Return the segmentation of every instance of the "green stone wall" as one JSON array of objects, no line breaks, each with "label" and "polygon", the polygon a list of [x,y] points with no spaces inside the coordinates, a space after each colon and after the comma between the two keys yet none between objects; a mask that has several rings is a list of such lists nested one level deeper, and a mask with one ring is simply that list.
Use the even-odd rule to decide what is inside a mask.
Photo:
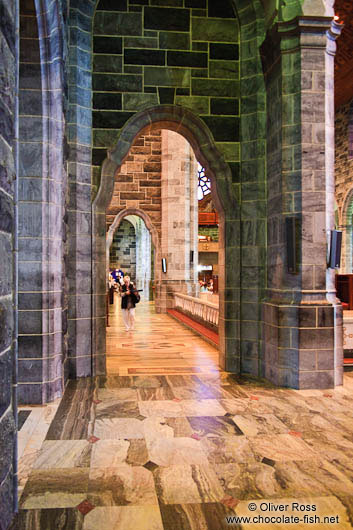
[{"label": "green stone wall", "polygon": [[92,159],[94,175],[93,182],[99,184],[99,167],[106,156],[106,150],[116,143],[119,131],[135,112],[160,104],[176,104],[189,108],[203,119],[212,132],[218,148],[230,164],[235,183],[239,175],[240,108],[239,55],[239,24],[229,0],[213,2],[206,0],[102,0],[98,3],[93,29],[93,147]]}]

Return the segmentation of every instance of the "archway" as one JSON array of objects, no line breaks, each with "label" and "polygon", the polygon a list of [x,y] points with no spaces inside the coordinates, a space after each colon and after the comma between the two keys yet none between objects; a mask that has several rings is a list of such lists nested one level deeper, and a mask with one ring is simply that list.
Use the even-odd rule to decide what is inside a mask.
[{"label": "archway", "polygon": [[[225,303],[226,288],[238,290],[240,286],[234,282],[235,277],[239,280],[239,273],[233,278],[231,272],[225,273],[226,254],[225,235],[227,230],[231,233],[232,239],[238,240],[237,233],[239,229],[239,209],[236,200],[233,196],[231,184],[231,170],[217,149],[211,134],[205,123],[188,110],[179,106],[161,105],[136,114],[127,122],[122,130],[116,145],[108,154],[108,158],[103,163],[99,190],[92,207],[93,225],[92,265],[93,277],[93,364],[92,369],[94,374],[105,372],[105,325],[106,255],[105,222],[106,209],[112,197],[114,182],[114,176],[128,155],[129,150],[136,137],[144,132],[160,129],[167,129],[181,134],[190,144],[196,157],[206,170],[211,180],[213,192],[213,199],[219,214],[220,235],[219,240],[219,265],[222,271],[219,286],[220,308],[219,328],[220,348],[219,364],[224,369],[228,368],[227,353],[231,354],[229,346],[239,340],[238,311],[233,306],[239,304],[235,299],[229,304]],[[160,257],[156,251],[156,280],[161,277],[161,262]],[[234,247],[230,253],[233,260],[240,260],[239,247]],[[233,341],[227,343],[228,335]],[[122,211],[118,218],[124,217]],[[227,320],[227,338],[225,329]]]},{"label": "archway", "polygon": [[[160,243],[157,231],[151,220],[149,215],[141,209],[127,208],[117,214],[107,233],[106,242],[106,251],[107,269],[108,267],[110,249],[113,241],[114,235],[124,219],[128,220],[134,217],[142,220],[151,237],[151,241],[153,249],[153,270],[157,276],[157,280],[159,280],[160,272],[159,268],[157,266],[158,261],[160,258]],[[140,281],[140,279],[137,275],[137,280]],[[156,279],[154,275],[154,282]],[[146,296],[142,298],[147,298]],[[137,285],[138,289],[139,285]]]},{"label": "archway", "polygon": [[342,273],[352,273],[353,265],[352,253],[353,249],[353,240],[352,242],[353,232],[352,220],[353,214],[353,188],[348,191],[344,200],[341,213],[341,221],[338,228],[343,231],[342,245],[341,262],[341,269]]}]

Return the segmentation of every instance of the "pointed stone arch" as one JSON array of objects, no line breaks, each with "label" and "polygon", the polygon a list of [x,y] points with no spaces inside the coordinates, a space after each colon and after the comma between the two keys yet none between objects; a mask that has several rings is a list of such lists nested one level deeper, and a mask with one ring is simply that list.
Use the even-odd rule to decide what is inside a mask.
[{"label": "pointed stone arch", "polygon": [[[229,369],[234,362],[234,342],[240,338],[237,334],[239,329],[238,320],[239,309],[234,311],[234,303],[237,298],[235,294],[239,289],[239,274],[234,274],[234,266],[227,269],[225,265],[227,257],[235,263],[240,261],[240,248],[238,243],[240,226],[239,222],[240,208],[232,189],[232,176],[230,168],[216,147],[211,133],[205,123],[188,109],[172,105],[163,105],[144,110],[130,118],[122,129],[116,144],[109,152],[103,164],[99,189],[92,206],[92,217],[93,237],[92,241],[93,329],[93,363],[92,370],[94,374],[104,373],[105,361],[105,304],[106,282],[106,209],[111,200],[114,186],[114,176],[128,156],[129,150],[137,136],[146,132],[161,129],[166,129],[179,133],[190,143],[196,157],[205,168],[212,182],[212,197],[218,211],[220,224],[219,237],[219,265],[223,272],[220,276],[220,317],[219,321],[220,349],[220,366],[224,369]],[[151,226],[147,215],[143,212],[132,210],[126,210],[119,213],[116,219],[117,224],[129,212],[139,215]],[[157,279],[160,262],[157,256],[155,270]],[[227,249],[227,235],[234,246]],[[225,300],[229,296],[231,303]]]},{"label": "pointed stone arch", "polygon": [[352,240],[353,234],[352,218],[353,216],[353,187],[346,193],[341,210],[340,220],[340,224],[339,229],[343,229],[342,252],[341,267],[341,271],[345,273],[351,273],[353,266],[352,254],[353,244]]},{"label": "pointed stone arch", "polygon": [[126,208],[117,214],[107,233],[106,242],[106,249],[107,271],[108,273],[109,261],[109,255],[110,247],[113,241],[114,235],[123,220],[129,216],[136,216],[143,220],[144,223],[151,236],[152,244],[154,248],[154,269],[156,273],[155,281],[160,281],[160,271],[156,264],[160,262],[161,255],[160,242],[157,230],[147,212],[140,209],[132,208]]}]

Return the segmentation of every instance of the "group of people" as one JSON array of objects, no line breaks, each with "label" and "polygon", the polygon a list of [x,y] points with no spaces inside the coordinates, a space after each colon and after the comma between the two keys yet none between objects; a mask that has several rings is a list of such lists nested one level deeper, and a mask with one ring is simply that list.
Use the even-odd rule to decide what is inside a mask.
[{"label": "group of people", "polygon": [[118,291],[121,297],[121,302],[122,316],[126,331],[133,331],[135,323],[135,309],[136,305],[140,299],[140,297],[129,276],[124,274],[120,268],[118,268],[109,271],[109,287],[111,292]]},{"label": "group of people", "polygon": [[208,282],[201,280],[199,281],[200,287],[200,292],[213,292],[213,280],[212,278],[208,280]]}]

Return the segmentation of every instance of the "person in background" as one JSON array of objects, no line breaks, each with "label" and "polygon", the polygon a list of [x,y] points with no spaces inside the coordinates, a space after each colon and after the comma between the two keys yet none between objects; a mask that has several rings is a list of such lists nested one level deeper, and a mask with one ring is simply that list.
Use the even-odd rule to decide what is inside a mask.
[{"label": "person in background", "polygon": [[115,303],[114,302],[115,282],[112,275],[111,271],[110,270],[108,278],[109,294],[109,303],[111,304]]},{"label": "person in background", "polygon": [[202,281],[200,281],[200,292],[207,292],[207,289],[206,282]]},{"label": "person in background", "polygon": [[122,270],[121,270],[119,265],[118,264],[117,268],[113,269],[112,274],[114,281],[119,285],[121,284],[121,280],[124,276],[124,274]]},{"label": "person in background", "polygon": [[116,281],[118,285],[123,285],[124,272],[119,267],[115,269],[116,273]]},{"label": "person in background", "polygon": [[126,331],[134,331],[135,313],[136,297],[135,293],[138,294],[133,284],[130,280],[129,276],[125,275],[123,279],[123,283],[120,288],[121,298],[122,298],[121,305],[123,319]]}]

